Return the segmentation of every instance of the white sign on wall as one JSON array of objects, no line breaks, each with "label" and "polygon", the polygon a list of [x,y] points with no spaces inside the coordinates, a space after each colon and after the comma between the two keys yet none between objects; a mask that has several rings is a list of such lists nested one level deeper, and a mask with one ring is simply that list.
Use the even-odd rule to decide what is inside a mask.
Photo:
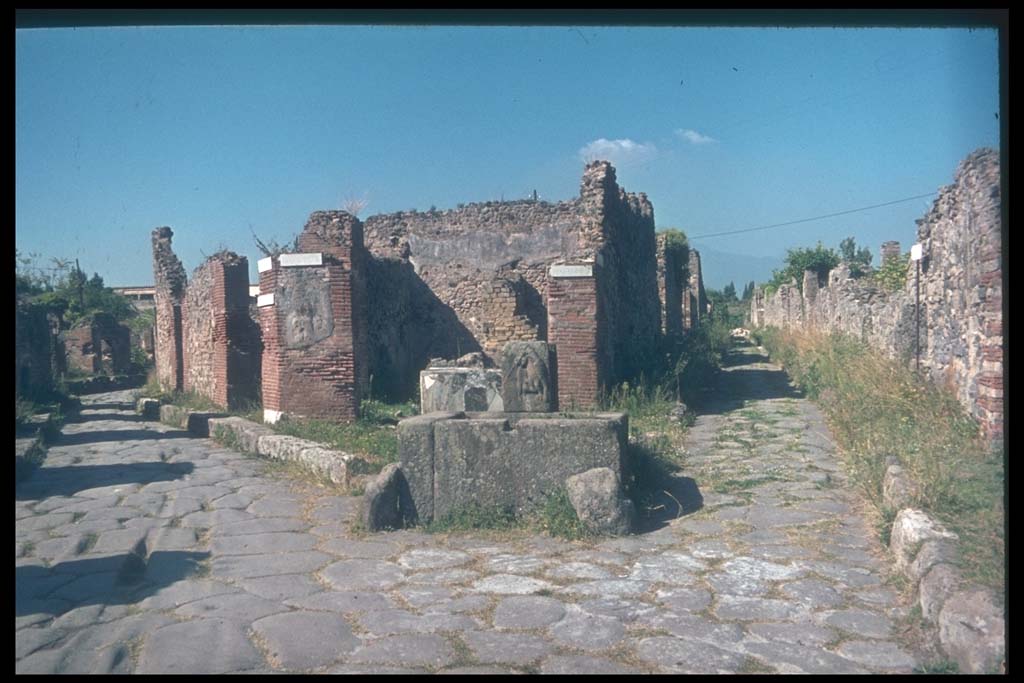
[{"label": "white sign on wall", "polygon": [[911,260],[918,261],[922,259],[922,244],[918,243],[911,246]]}]

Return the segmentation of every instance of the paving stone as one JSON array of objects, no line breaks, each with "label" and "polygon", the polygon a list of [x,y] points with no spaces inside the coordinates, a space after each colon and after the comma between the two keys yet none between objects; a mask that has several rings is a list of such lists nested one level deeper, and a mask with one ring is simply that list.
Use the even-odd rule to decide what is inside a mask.
[{"label": "paving stone", "polygon": [[569,553],[565,556],[568,560],[610,565],[621,566],[628,562],[629,556],[623,553],[606,550],[581,550]]},{"label": "paving stone", "polygon": [[817,647],[809,647],[776,641],[763,643],[747,643],[744,648],[747,653],[777,668],[782,673],[825,674],[846,674],[869,673],[863,667],[845,658]]},{"label": "paving stone", "polygon": [[715,540],[700,540],[688,546],[687,550],[696,558],[705,559],[720,559],[732,557],[735,553],[729,545],[721,541]]},{"label": "paving stone", "polygon": [[702,588],[686,588],[674,587],[669,589],[659,590],[656,594],[657,602],[669,610],[676,613],[699,612],[707,608],[711,604],[712,596],[710,592]]},{"label": "paving stone", "polygon": [[744,665],[744,656],[734,652],[723,650],[708,643],[665,636],[641,639],[636,646],[637,657],[657,667],[663,673],[683,673],[716,674],[734,673]]},{"label": "paving stone", "polygon": [[44,648],[67,636],[71,630],[67,628],[49,626],[43,627],[28,627],[17,632],[15,646],[15,659],[19,660],[28,656],[37,650]]},{"label": "paving stone", "polygon": [[511,595],[521,595],[537,593],[542,590],[550,590],[555,586],[547,581],[511,574],[494,574],[474,582],[471,588],[474,592]]},{"label": "paving stone", "polygon": [[139,608],[150,610],[163,610],[176,608],[182,605],[213,596],[231,593],[240,593],[240,589],[219,581],[201,579],[197,580],[179,581],[158,590],[138,603]]},{"label": "paving stone", "polygon": [[347,613],[396,608],[397,604],[391,597],[381,593],[371,592],[327,591],[298,597],[284,599],[284,604],[302,609],[327,611]]},{"label": "paving stone", "polygon": [[513,629],[526,629],[543,628],[560,620],[565,616],[566,611],[564,603],[550,597],[538,596],[516,596],[504,598],[498,603],[493,616],[493,623],[496,628]]},{"label": "paving stone", "polygon": [[651,582],[627,579],[614,579],[612,580],[602,580],[579,583],[561,588],[557,592],[573,595],[598,596],[615,595],[625,597],[633,597],[643,595],[651,589]]},{"label": "paving stone", "polygon": [[844,596],[832,586],[823,581],[815,579],[802,579],[784,584],[780,588],[780,592],[786,596],[806,606],[818,609],[832,607],[843,604],[845,600]]},{"label": "paving stone", "polygon": [[214,538],[210,544],[211,551],[216,555],[244,555],[282,553],[288,553],[312,549],[316,544],[316,539],[308,534],[289,532],[277,532],[239,535]]},{"label": "paving stone", "polygon": [[846,641],[837,648],[837,653],[870,669],[895,671],[905,673],[911,673],[917,663],[914,657],[892,642],[862,641]]},{"label": "paving stone", "polygon": [[605,658],[582,655],[552,655],[543,662],[540,668],[541,674],[572,675],[590,674],[595,675],[628,675],[642,672]]},{"label": "paving stone", "polygon": [[680,553],[663,553],[665,554],[643,557],[634,563],[627,578],[631,580],[648,581],[680,585],[686,585],[694,582],[695,576],[693,572],[707,568],[705,563],[688,555]]},{"label": "paving stone", "polygon": [[300,597],[323,591],[323,586],[305,574],[286,574],[281,575],[238,580],[236,584],[249,593],[274,601],[282,601],[286,599]]},{"label": "paving stone", "polygon": [[314,571],[324,566],[333,558],[317,551],[305,551],[270,555],[247,555],[214,557],[211,562],[212,575],[228,578],[250,578],[286,574],[292,574]]},{"label": "paving stone", "polygon": [[895,592],[886,588],[878,588],[858,591],[853,594],[856,599],[867,604],[885,607],[893,607],[898,606],[899,598]]},{"label": "paving stone", "polygon": [[458,614],[480,612],[487,609],[491,606],[492,600],[488,595],[466,595],[461,597],[426,606],[421,609],[425,613],[433,613],[440,612]]},{"label": "paving stone", "polygon": [[192,618],[206,618],[229,619],[241,621],[248,623],[266,616],[288,610],[287,607],[278,602],[242,592],[215,595],[190,602],[176,609],[175,614]]},{"label": "paving stone", "polygon": [[212,674],[235,672],[265,666],[263,658],[245,635],[248,625],[238,621],[222,619],[199,619],[163,627],[150,634],[146,639],[140,652],[136,673]]},{"label": "paving stone", "polygon": [[551,566],[543,573],[550,578],[558,580],[561,579],[603,579],[614,578],[615,575],[606,569],[596,565],[585,562],[568,562]]},{"label": "paving stone", "polygon": [[326,670],[327,674],[356,675],[427,675],[432,672],[421,668],[405,668],[389,666],[354,664],[341,664]]},{"label": "paving stone", "polygon": [[480,572],[463,568],[451,568],[436,571],[422,572],[408,576],[408,583],[430,585],[465,585],[480,578]]},{"label": "paving stone", "polygon": [[730,646],[743,640],[744,636],[744,629],[739,625],[732,623],[723,623],[701,616],[660,611],[642,617],[637,620],[638,624],[654,629],[660,629],[680,638],[705,641],[729,650]]},{"label": "paving stone", "polygon": [[528,666],[550,653],[554,647],[546,640],[538,635],[517,633],[488,632],[468,632],[461,635],[476,661],[483,663]]},{"label": "paving stone", "polygon": [[541,571],[550,564],[546,559],[530,556],[523,556],[507,554],[501,554],[490,558],[483,564],[486,571],[498,574],[532,574]]},{"label": "paving stone", "polygon": [[[395,555],[399,552],[399,547],[396,543],[363,541],[346,538],[333,538],[320,544],[320,549],[333,554],[356,559],[385,559]],[[310,531],[316,532],[316,529]]]},{"label": "paving stone", "polygon": [[72,522],[74,514],[70,512],[66,513],[51,513],[17,520],[15,524],[15,530],[16,534],[21,532],[43,530],[63,525]]},{"label": "paving stone", "polygon": [[767,582],[751,577],[728,573],[716,573],[705,576],[706,583],[713,589],[716,594],[751,597],[765,596],[771,589],[771,585]]},{"label": "paving stone", "polygon": [[479,626],[478,622],[471,618],[463,615],[433,613],[423,616],[417,615],[403,609],[387,609],[366,612],[357,617],[359,624],[369,635],[380,636],[407,633],[431,633],[437,631],[457,631],[474,629]]},{"label": "paving stone", "polygon": [[613,617],[627,624],[633,622],[639,618],[659,611],[659,607],[634,599],[625,599],[613,596],[604,597],[588,600],[578,603],[580,607],[589,613],[594,614]]},{"label": "paving stone", "polygon": [[565,646],[587,650],[601,649],[613,646],[625,637],[625,627],[616,619],[587,612],[576,605],[570,604],[565,606],[566,614],[561,620],[549,627],[549,632],[554,640]]},{"label": "paving stone", "polygon": [[472,556],[462,551],[434,549],[415,549],[404,553],[397,559],[397,563],[407,569],[415,571],[420,570],[447,568],[463,565],[473,560]]},{"label": "paving stone", "polygon": [[57,630],[73,630],[97,624],[102,624],[121,619],[128,615],[129,610],[127,606],[122,604],[113,604],[109,605],[100,603],[86,605],[69,611],[54,619],[49,628]]},{"label": "paving stone", "polygon": [[386,590],[404,581],[405,573],[399,565],[387,561],[362,559],[336,561],[320,571],[318,575],[336,590],[343,591]]},{"label": "paving stone", "polygon": [[302,502],[294,500],[275,498],[265,498],[251,504],[245,511],[260,517],[288,517],[297,518],[302,516]]},{"label": "paving stone", "polygon": [[858,609],[848,609],[821,613],[819,617],[823,623],[861,637],[876,638],[885,638],[890,635],[892,625],[890,620],[886,617],[876,613]]},{"label": "paving stone", "polygon": [[503,675],[520,674],[521,672],[511,669],[502,668],[497,666],[464,666],[462,667],[454,667],[443,669],[440,673],[447,675]]},{"label": "paving stone", "polygon": [[442,667],[454,662],[456,658],[454,649],[442,636],[435,634],[414,634],[384,637],[368,641],[348,657],[351,663],[384,664],[414,666]]},{"label": "paving stone", "polygon": [[718,597],[718,601],[713,611],[720,619],[730,619],[744,621],[784,620],[797,616],[800,611],[798,607],[792,603],[779,600],[722,595]]},{"label": "paving stone", "polygon": [[338,615],[324,612],[297,611],[278,614],[257,620],[252,625],[253,634],[262,641],[269,660],[274,667],[289,670],[309,670],[329,665],[356,649],[361,643],[360,639],[353,635],[345,619]]},{"label": "paving stone", "polygon": [[837,633],[833,630],[812,624],[804,623],[763,623],[749,625],[746,630],[752,635],[771,641],[778,641],[811,647],[824,645],[837,639]]},{"label": "paving stone", "polygon": [[438,586],[407,585],[396,590],[395,593],[408,603],[412,608],[419,608],[453,599],[456,594],[456,590],[448,587]]}]

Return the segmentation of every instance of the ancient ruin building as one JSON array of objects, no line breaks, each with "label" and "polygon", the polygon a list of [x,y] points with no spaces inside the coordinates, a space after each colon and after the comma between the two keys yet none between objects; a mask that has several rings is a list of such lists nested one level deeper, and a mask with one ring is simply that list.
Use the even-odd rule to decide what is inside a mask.
[{"label": "ancient ruin building", "polygon": [[[813,273],[805,279],[802,293],[795,283],[782,285],[771,296],[758,289],[753,298],[751,317],[753,324],[788,328],[803,327],[848,333],[899,359],[914,363],[917,337],[920,342],[920,365],[937,383],[951,386],[966,409],[979,420],[986,434],[994,440],[1001,439],[1003,426],[1003,343],[1000,171],[998,152],[982,148],[969,155],[958,167],[954,184],[943,188],[929,212],[918,221],[918,241],[924,250],[920,269],[921,321],[919,335],[916,331],[916,302],[917,270],[911,262],[903,288],[893,294],[873,285],[869,278],[853,279],[845,263],[830,272],[827,285],[819,289]],[[885,243],[882,250],[884,259],[899,258],[899,243]]]},{"label": "ancient ruin building", "polygon": [[48,312],[45,306],[16,301],[15,326],[16,395],[31,396],[45,393],[53,388],[56,379],[65,373],[66,359],[63,342],[59,334],[60,320],[58,316]]},{"label": "ancient ruin building", "polygon": [[688,287],[688,247],[668,233],[659,233],[656,240],[657,268],[659,299],[661,306],[662,334],[671,337],[677,337],[683,334],[683,293]]},{"label": "ancient ruin building", "polygon": [[193,272],[192,279],[187,284],[181,306],[182,326],[182,366],[184,390],[206,397],[219,406],[231,408],[256,401],[259,393],[261,358],[260,330],[249,314],[248,275],[248,259],[228,251],[222,251],[210,257]]},{"label": "ancient ruin building", "polygon": [[[662,317],[670,318],[671,335],[695,326],[697,311],[706,304],[696,251],[687,257],[673,248],[664,249],[661,288],[652,207],[645,195],[627,193],[617,185],[614,168],[606,162],[595,162],[584,169],[579,197],[563,202],[488,202],[446,211],[412,212],[373,216],[364,222],[341,210],[313,212],[297,241],[297,251],[263,259],[258,264],[260,282],[257,309],[264,350],[260,373],[265,420],[275,421],[284,415],[353,420],[365,396],[410,398],[417,394],[419,374],[434,359],[455,359],[477,351],[493,364],[508,341],[546,341],[554,347],[554,402],[567,409],[595,407],[604,387],[636,376],[651,361],[663,331]],[[242,327],[219,322],[217,310],[241,320],[240,303],[225,292],[241,290],[244,258],[229,263],[222,254],[197,271],[186,288],[183,270],[170,249],[170,228],[153,231],[156,286],[158,375],[166,386],[195,390],[223,404],[239,380],[233,380],[230,347],[243,341]],[[215,355],[227,339],[228,361]],[[228,380],[217,374],[226,361]],[[695,320],[683,321],[688,310]]]},{"label": "ancient ruin building", "polygon": [[259,395],[261,352],[260,329],[249,314],[248,260],[224,250],[210,257],[194,271],[192,282],[187,282],[183,266],[171,249],[172,229],[164,227],[154,230],[152,239],[154,264],[156,324],[155,329],[155,355],[157,379],[165,390],[194,392],[225,408],[234,407],[256,401]]},{"label": "ancient ruin building", "polygon": [[275,422],[283,415],[334,419],[350,421],[358,417],[360,402],[368,387],[366,252],[363,246],[363,226],[356,217],[341,211],[314,212],[297,240],[300,252],[265,258],[259,262],[260,294],[258,301],[264,346],[262,378],[264,421]]},{"label": "ancient ruin building", "polygon": [[131,346],[130,331],[126,326],[119,324],[110,314],[96,313],[73,328],[64,332],[62,336],[67,359],[67,367],[90,375],[97,374],[115,375],[127,372],[131,362]]},{"label": "ancient ruin building", "polygon": [[708,301],[703,282],[700,255],[698,251],[690,248],[688,258],[687,271],[689,275],[687,285],[681,296],[683,305],[682,327],[684,332],[697,328],[701,317],[708,312]]},{"label": "ancient ruin building", "polygon": [[154,301],[156,321],[154,335],[156,376],[161,387],[169,392],[183,390],[184,382],[182,341],[183,337],[181,308],[187,277],[183,266],[171,248],[172,231],[170,227],[159,227],[152,231],[152,245],[154,276]]},{"label": "ancient ruin building", "polygon": [[386,389],[404,389],[433,356],[452,358],[477,350],[493,358],[507,341],[543,340],[566,345],[558,357],[580,361],[559,365],[559,373],[567,373],[559,392],[578,385],[577,405],[593,405],[600,387],[636,373],[661,331],[653,210],[645,195],[627,193],[617,186],[614,169],[606,162],[596,162],[585,168],[579,198],[557,203],[529,201],[481,203],[449,211],[411,212],[373,216],[365,221],[365,245],[374,258],[369,273],[371,299],[369,330],[374,378]]}]

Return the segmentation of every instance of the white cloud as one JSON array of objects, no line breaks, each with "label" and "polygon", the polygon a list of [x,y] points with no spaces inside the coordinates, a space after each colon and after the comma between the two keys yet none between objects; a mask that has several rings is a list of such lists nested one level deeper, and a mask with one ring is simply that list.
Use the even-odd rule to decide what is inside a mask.
[{"label": "white cloud", "polygon": [[587,162],[594,160],[607,160],[618,166],[624,166],[641,163],[654,159],[657,155],[657,148],[652,143],[638,143],[629,139],[609,140],[601,138],[587,144],[578,151],[581,159]]},{"label": "white cloud", "polygon": [[692,129],[678,129],[674,132],[680,137],[695,145],[705,144],[713,142],[717,142],[717,140],[709,136],[704,135]]}]

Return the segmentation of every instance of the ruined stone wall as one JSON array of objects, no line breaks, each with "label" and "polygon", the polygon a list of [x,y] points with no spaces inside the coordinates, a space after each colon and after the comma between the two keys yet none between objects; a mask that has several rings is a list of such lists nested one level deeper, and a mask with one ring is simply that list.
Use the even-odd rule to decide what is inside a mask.
[{"label": "ruined stone wall", "polygon": [[695,329],[699,324],[700,318],[707,313],[708,301],[703,281],[700,255],[698,251],[691,248],[688,255],[687,271],[688,277],[684,291],[682,292],[683,312],[682,322],[684,331]]},{"label": "ruined stone wall", "polygon": [[351,421],[358,417],[360,402],[367,389],[369,376],[369,348],[366,268],[368,256],[363,245],[363,226],[356,217],[344,212],[313,212],[298,239],[299,252],[261,260],[259,305],[264,344],[262,372],[264,419],[273,423],[283,415]]},{"label": "ruined stone wall", "polygon": [[156,320],[154,331],[155,363],[157,380],[164,390],[182,390],[184,382],[183,363],[181,305],[187,280],[185,270],[171,247],[172,231],[170,227],[160,227],[152,231],[152,245],[154,276],[154,301]]},{"label": "ruined stone wall", "polygon": [[[954,184],[943,188],[929,212],[918,223],[918,240],[923,250],[920,280],[921,310],[920,349],[921,367],[938,383],[950,386],[968,411],[979,420],[988,436],[997,441],[1003,434],[1003,369],[1000,171],[997,151],[983,148],[969,155],[958,167]],[[915,348],[917,272],[912,262],[903,288],[893,294],[877,288],[867,279],[852,279],[845,263],[829,273],[828,285],[816,291],[806,287],[802,295],[794,284],[780,286],[775,294],[764,297],[762,324],[786,328],[802,327],[841,332],[857,337],[897,359],[913,363]],[[895,258],[890,244],[887,258]]]},{"label": "ruined stone wall", "polygon": [[[430,357],[454,357],[473,351],[483,351],[493,359],[507,342],[551,339],[548,268],[557,261],[600,263],[601,276],[597,284],[605,317],[601,364],[611,381],[635,373],[648,348],[661,334],[654,233],[653,210],[645,196],[625,193],[616,183],[614,168],[606,162],[596,162],[585,169],[579,198],[559,203],[528,201],[481,203],[447,211],[407,212],[369,217],[365,224],[366,247],[375,259],[368,268],[370,307],[369,333],[375,386],[400,386],[405,380],[379,378],[395,367],[409,368],[402,377],[414,377]],[[413,319],[400,313],[416,309]]]},{"label": "ruined stone wall", "polygon": [[688,254],[686,249],[672,244],[667,235],[660,233],[657,237],[657,268],[659,295],[661,306],[661,328],[664,335],[672,337],[682,336],[683,331],[684,307],[683,296],[688,287]]},{"label": "ruined stone wall", "polygon": [[16,394],[30,396],[52,390],[56,378],[63,374],[65,359],[64,347],[59,335],[59,318],[49,314],[44,307],[30,304],[16,303],[15,348],[16,370]]},{"label": "ruined stone wall", "polygon": [[131,360],[131,333],[127,327],[118,323],[113,317],[107,314],[98,313],[62,334],[67,366],[88,374],[104,374],[111,375],[120,374],[128,370]]},{"label": "ruined stone wall", "polygon": [[186,288],[182,306],[183,332],[183,388],[206,397],[224,408],[235,407],[257,399],[259,388],[261,343],[259,331],[249,316],[248,273],[248,260],[231,252],[222,252],[212,256],[196,270]]}]

